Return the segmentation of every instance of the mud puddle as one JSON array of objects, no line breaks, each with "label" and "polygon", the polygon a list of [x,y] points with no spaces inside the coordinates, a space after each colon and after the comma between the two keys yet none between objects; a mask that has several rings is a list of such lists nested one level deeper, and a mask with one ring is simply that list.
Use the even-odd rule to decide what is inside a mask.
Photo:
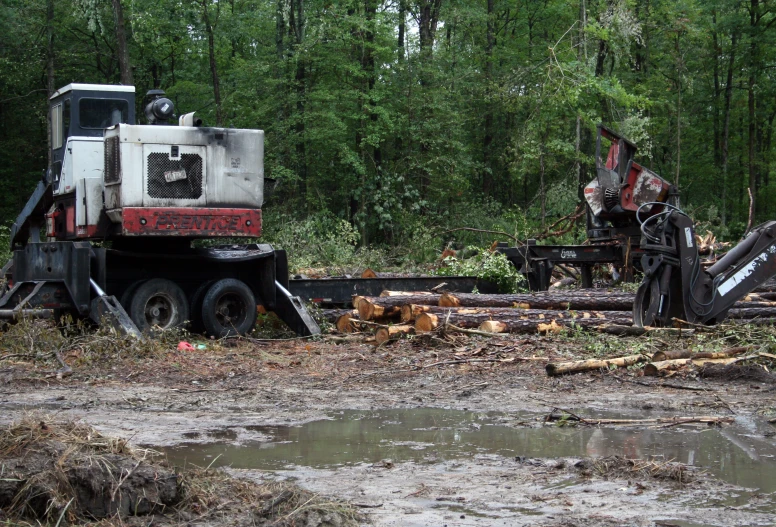
[{"label": "mud puddle", "polygon": [[242,429],[248,437],[259,435],[266,440],[240,442],[241,431],[238,426],[224,431],[223,440],[207,444],[182,444],[165,450],[171,462],[180,465],[190,462],[200,466],[229,466],[236,469],[291,470],[300,468],[327,469],[361,464],[402,463],[434,464],[479,456],[514,458],[600,457],[617,455],[632,459],[649,459],[679,462],[696,466],[731,484],[770,493],[776,491],[776,445],[772,427],[765,422],[739,417],[734,424],[723,428],[690,427],[656,428],[608,428],[537,426],[537,415],[485,413],[428,408],[369,411],[343,411],[330,414],[328,419],[309,422],[296,426],[249,426]]}]

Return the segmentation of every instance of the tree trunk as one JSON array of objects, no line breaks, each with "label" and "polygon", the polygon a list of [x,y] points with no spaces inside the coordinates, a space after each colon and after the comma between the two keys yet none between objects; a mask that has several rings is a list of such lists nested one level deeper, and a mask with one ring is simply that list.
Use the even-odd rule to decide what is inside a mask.
[{"label": "tree trunk", "polygon": [[121,0],[112,0],[114,15],[117,43],[117,50],[120,73],[121,83],[125,85],[134,85],[133,75],[131,67],[128,47],[127,42],[127,35]]},{"label": "tree trunk", "polygon": [[482,188],[484,196],[490,196],[493,189],[493,171],[491,155],[491,147],[493,139],[493,108],[491,92],[491,87],[493,80],[493,51],[495,42],[494,27],[494,6],[495,0],[487,0],[486,46],[485,51],[485,98],[484,102],[485,110],[484,120],[483,159]]},{"label": "tree trunk", "polygon": [[[631,317],[630,313],[607,311],[598,312],[589,318],[575,318],[568,312],[556,312],[550,316],[544,315],[540,319],[539,315],[527,316],[520,316],[519,312],[512,314],[499,314],[497,322],[504,323],[505,331],[512,332],[534,332],[539,329],[539,325],[554,322],[560,327],[573,325],[586,328],[595,327],[606,324],[625,324],[630,323]],[[479,328],[481,324],[495,317],[489,313],[479,313],[467,314],[451,313],[443,315],[438,315],[431,313],[423,313],[415,319],[415,329],[420,332],[425,332],[434,330],[447,322],[463,328]]]},{"label": "tree trunk", "polygon": [[214,32],[217,25],[220,12],[220,3],[216,2],[216,12],[215,19],[211,21],[210,13],[208,8],[209,0],[203,0],[201,4],[203,9],[203,18],[208,40],[209,63],[213,85],[213,91],[216,108],[216,126],[223,126],[222,107],[220,88],[220,83],[216,59],[214,37]]},{"label": "tree trunk", "polygon": [[438,304],[443,307],[509,307],[523,309],[590,309],[620,311],[632,311],[635,295],[628,293],[593,294],[577,293],[529,294],[482,295],[458,293],[448,293],[441,296]]},{"label": "tree trunk", "polygon": [[306,196],[307,186],[306,140],[305,136],[306,102],[306,59],[301,53],[305,33],[304,0],[293,0],[292,5],[296,7],[294,22],[296,69],[295,77],[297,114],[296,119],[296,140],[297,174],[299,178],[299,195],[304,198]]},{"label": "tree trunk", "polygon": [[748,95],[748,164],[749,184],[752,194],[752,199],[750,217],[756,217],[757,211],[757,193],[758,195],[755,147],[756,121],[755,107],[756,103],[755,98],[756,73],[758,48],[756,31],[755,29],[759,21],[758,13],[759,9],[759,0],[751,0],[750,7],[750,24],[752,35],[750,46],[750,57],[748,87],[747,91]]},{"label": "tree trunk", "polygon": [[[54,8],[54,0],[47,0],[47,13],[46,22],[47,44],[47,62],[46,66],[47,84],[47,101],[54,92],[56,88],[55,81],[55,69],[54,54],[55,50],[54,41],[54,19],[55,15]],[[51,142],[52,132],[51,113],[47,111],[47,144],[48,166],[52,165],[52,157]]]},{"label": "tree trunk", "polygon": [[727,182],[729,151],[729,138],[731,107],[733,84],[733,75],[735,58],[737,34],[733,33],[731,40],[731,47],[729,57],[726,80],[725,93],[724,122],[722,140],[722,216],[721,218],[723,226],[727,224]]}]

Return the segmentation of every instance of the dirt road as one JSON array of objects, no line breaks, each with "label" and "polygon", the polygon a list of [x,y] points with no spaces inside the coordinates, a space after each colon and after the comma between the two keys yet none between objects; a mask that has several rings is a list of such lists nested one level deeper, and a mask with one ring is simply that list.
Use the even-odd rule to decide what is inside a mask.
[{"label": "dirt road", "polygon": [[[548,360],[624,355],[680,347],[718,347],[731,343],[725,334],[711,334],[683,340],[622,338],[577,333],[548,336],[506,336],[498,339],[444,335],[399,342],[377,348],[354,339],[204,342],[206,349],[182,353],[169,344],[141,357],[126,353],[105,356],[84,345],[62,352],[73,374],[56,377],[56,363],[19,357],[0,362],[0,424],[8,424],[30,411],[43,412],[60,419],[78,419],[107,434],[128,438],[135,444],[164,448],[200,463],[204,445],[220,452],[236,448],[260,457],[262,449],[285,444],[308,445],[286,462],[254,469],[237,459],[228,470],[232,475],[261,481],[291,479],[310,491],[345,499],[359,506],[376,526],[542,525],[725,526],[776,524],[776,476],[768,476],[776,449],[771,425],[776,399],[771,376],[747,374],[737,379],[716,379],[680,374],[668,379],[644,378],[636,368],[548,378],[543,368]],[[729,416],[736,421],[717,430],[695,425],[657,430],[652,426],[588,427],[570,420],[546,425],[542,419],[557,408],[585,417],[628,416],[632,418],[688,416]],[[351,430],[341,439],[326,435],[326,445],[314,441],[323,434],[312,427],[304,438],[293,431],[324,421],[334,422],[333,430]],[[442,421],[434,426],[413,424],[409,416],[431,411]],[[368,418],[376,431],[394,427],[393,435],[369,438],[364,431]],[[523,431],[534,435],[527,444],[498,436]],[[748,464],[768,467],[757,479],[747,479]],[[331,446],[374,443],[366,453]],[[401,429],[425,434],[401,439]],[[343,449],[350,453],[342,461],[335,457]],[[759,490],[738,484],[757,483]]]}]

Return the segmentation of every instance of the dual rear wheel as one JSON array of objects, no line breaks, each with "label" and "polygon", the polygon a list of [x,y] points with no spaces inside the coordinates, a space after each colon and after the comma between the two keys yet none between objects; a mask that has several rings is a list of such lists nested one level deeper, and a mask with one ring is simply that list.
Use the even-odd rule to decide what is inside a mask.
[{"label": "dual rear wheel", "polygon": [[194,330],[218,337],[230,336],[248,333],[256,324],[256,299],[250,287],[240,280],[228,278],[219,280],[205,282],[198,287],[192,295],[190,301],[181,287],[171,280],[163,279],[154,279],[136,282],[130,285],[122,296],[121,302],[140,331],[149,332],[155,329],[169,329],[181,326],[190,320]]}]

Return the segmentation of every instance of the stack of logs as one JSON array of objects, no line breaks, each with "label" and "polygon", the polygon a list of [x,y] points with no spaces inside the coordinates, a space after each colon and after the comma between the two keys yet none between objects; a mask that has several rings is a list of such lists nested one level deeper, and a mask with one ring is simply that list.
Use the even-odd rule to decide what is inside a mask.
[{"label": "stack of logs", "polygon": [[[459,328],[490,333],[518,333],[556,331],[564,327],[594,328],[631,326],[634,294],[600,289],[586,289],[569,291],[491,295],[484,294],[407,292],[385,291],[378,297],[355,296],[353,300],[354,310],[333,310],[327,313],[340,332],[373,331],[377,345],[411,333],[428,332],[446,324]],[[776,288],[751,294],[729,310],[728,319],[776,323]]]}]

